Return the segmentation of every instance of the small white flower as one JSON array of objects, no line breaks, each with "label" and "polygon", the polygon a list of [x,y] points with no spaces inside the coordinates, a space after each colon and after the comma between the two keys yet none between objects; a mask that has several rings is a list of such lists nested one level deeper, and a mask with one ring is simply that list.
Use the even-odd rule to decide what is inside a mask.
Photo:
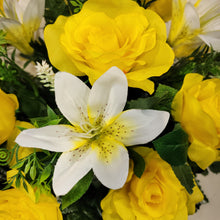
[{"label": "small white flower", "polygon": [[6,38],[7,41],[18,49],[25,54],[29,54],[33,53],[33,48],[29,44],[31,40],[35,41],[40,36],[40,32],[42,32],[42,29],[45,24],[44,18],[43,18],[45,7],[45,0],[3,0],[3,12],[0,12],[0,29],[4,30],[7,33]]},{"label": "small white flower", "polygon": [[172,5],[172,19],[167,23],[168,31],[168,42],[173,48],[175,52],[176,57],[181,57],[190,55],[197,47],[207,44],[208,46],[212,46],[215,51],[220,51],[220,4],[219,0],[173,0]]},{"label": "small white flower", "polygon": [[53,91],[54,91],[54,84],[55,74],[52,69],[52,66],[50,66],[45,62],[47,61],[43,60],[41,65],[39,62],[37,62],[35,67],[37,72],[37,77],[41,79],[41,80],[39,81],[43,83],[45,87],[50,87],[50,90]]},{"label": "small white flower", "polygon": [[63,152],[56,163],[53,179],[53,188],[56,195],[64,195],[84,176],[93,168],[94,173],[101,183],[110,188],[115,189],[122,187],[126,180],[128,174],[129,162],[129,158],[126,146],[141,144],[149,142],[159,135],[165,128],[169,118],[169,113],[164,111],[148,110],[141,110],[135,109],[122,112],[126,102],[128,86],[126,76],[121,70],[116,67],[112,67],[96,81],[91,89],[78,78],[69,73],[61,72],[56,73],[55,78],[55,96],[58,107],[64,116],[71,122],[72,126],[68,125],[53,125],[40,128],[24,130],[20,133],[16,139],[17,143],[22,146],[40,148],[57,152]]}]

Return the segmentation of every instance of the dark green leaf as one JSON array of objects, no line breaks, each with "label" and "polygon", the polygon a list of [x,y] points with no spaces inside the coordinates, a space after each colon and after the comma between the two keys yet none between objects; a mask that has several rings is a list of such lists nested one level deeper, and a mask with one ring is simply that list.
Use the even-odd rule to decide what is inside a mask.
[{"label": "dark green leaf", "polygon": [[134,163],[134,173],[137,177],[141,178],[142,175],[145,169],[145,162],[141,155],[139,154],[135,151],[130,148],[128,148],[129,156],[133,161]]},{"label": "dark green leaf", "polygon": [[220,161],[216,161],[218,162],[214,162],[209,168],[212,172],[218,174],[216,173],[220,173]]},{"label": "dark green leaf", "polygon": [[176,166],[185,164],[187,160],[187,152],[189,143],[188,142],[188,136],[183,130],[179,124],[177,124],[173,131],[153,141],[155,148],[161,157],[163,159],[169,163],[170,164]]},{"label": "dark green leaf", "polygon": [[23,179],[23,185],[24,189],[28,192],[28,188],[26,183]]},{"label": "dark green leaf", "polygon": [[66,208],[73,203],[80,199],[83,195],[88,189],[92,181],[94,175],[92,170],[90,170],[89,173],[80,180],[79,181],[66,195],[62,197],[62,209],[64,209]]},{"label": "dark green leaf", "polygon": [[15,185],[17,189],[18,188],[20,187],[20,180],[21,180],[19,176],[18,176],[15,181]]},{"label": "dark green leaf", "polygon": [[193,175],[191,168],[188,165],[184,164],[185,165],[176,166],[172,166],[172,168],[175,174],[181,183],[186,189],[188,192],[188,193],[192,194],[193,190],[193,188],[195,185],[193,179],[194,178]]}]

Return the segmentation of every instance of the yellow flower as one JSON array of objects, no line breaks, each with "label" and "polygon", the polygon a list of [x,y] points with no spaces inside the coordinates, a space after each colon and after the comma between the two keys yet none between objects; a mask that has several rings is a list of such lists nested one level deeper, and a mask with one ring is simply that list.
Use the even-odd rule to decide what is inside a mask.
[{"label": "yellow flower", "polygon": [[220,145],[220,79],[210,79],[202,81],[204,77],[198,74],[187,74],[185,78],[181,89],[176,95],[173,101],[172,106],[173,111],[172,113],[176,121],[180,122],[185,131],[188,133],[191,144],[188,150],[188,154],[190,159],[195,162],[203,169],[205,169],[215,161],[220,159],[220,151],[218,150]]},{"label": "yellow flower", "polygon": [[0,4],[2,7],[0,13],[0,29],[3,29],[6,33],[6,38],[7,42],[16,47],[20,51],[25,54],[30,55],[33,53],[33,49],[29,43],[38,39],[40,34],[40,30],[44,27],[45,22],[43,18],[45,6],[45,0],[1,0]]},{"label": "yellow flower", "polygon": [[[33,128],[35,127],[31,124],[27,122],[23,121],[18,121],[18,119],[15,123],[15,125],[14,129],[9,137],[7,141],[7,145],[6,145],[9,150],[13,148],[16,143],[14,142],[16,137],[17,137],[20,132],[20,130],[17,126],[24,128]],[[19,147],[18,154],[18,159],[21,159],[25,157],[34,152],[34,148],[31,148]],[[9,164],[11,166],[15,165],[16,163],[16,159],[14,154],[13,158]],[[35,151],[39,151],[38,149]]]},{"label": "yellow flower", "polygon": [[154,83],[148,79],[154,76],[160,76],[168,70],[173,63],[174,55],[172,50],[166,43],[166,29],[165,24],[161,18],[154,12],[150,10],[146,10],[133,1],[129,0],[89,0],[84,5],[80,13],[67,17],[59,16],[54,24],[46,26],[44,34],[45,41],[48,51],[50,61],[57,69],[71,73],[78,76],[87,74],[92,85],[104,72],[113,66],[120,68],[127,76],[129,86],[140,88],[153,94],[154,89]]},{"label": "yellow flower", "polygon": [[136,149],[144,158],[146,165],[145,170],[141,178],[136,177],[133,173],[130,175],[128,180],[124,187],[118,190],[111,190],[107,196],[102,200],[101,205],[103,211],[102,215],[104,220],[109,220],[113,219],[118,220],[141,220],[145,219],[158,220],[187,220],[188,214],[193,214],[195,211],[195,203],[199,202],[203,200],[203,196],[197,186],[195,186],[193,194],[189,195],[176,177],[170,165],[159,157],[156,151],[145,147],[140,147]]},{"label": "yellow flower", "polygon": [[197,48],[206,44],[213,47],[213,50],[220,51],[220,38],[219,40],[220,32],[220,7],[219,0],[214,0],[210,1],[206,0],[173,0],[172,7],[172,17],[167,26],[168,28],[168,42],[174,50],[176,57],[184,57],[189,55]]},{"label": "yellow flower", "polygon": [[3,0],[0,0],[0,11],[4,12],[3,11]]},{"label": "yellow flower", "polygon": [[15,117],[15,111],[18,107],[18,103],[17,98],[14,94],[8,94],[4,93],[0,88],[0,106],[1,104],[0,113],[0,144],[1,144],[7,140],[12,131],[13,130],[16,118]]},{"label": "yellow flower", "polygon": [[63,220],[62,215],[59,209],[59,203],[57,202],[55,197],[50,194],[41,194],[38,202],[35,202],[33,198],[33,190],[31,186],[26,182],[28,186],[28,192],[22,188],[17,188],[9,189],[4,191],[0,191],[0,219],[11,220]]},{"label": "yellow flower", "polygon": [[[171,19],[172,9],[172,0],[156,0],[156,1],[151,3],[149,7],[149,9],[153,10],[154,11],[159,14],[164,21],[167,21]],[[142,3],[145,2],[145,5],[151,1],[152,0],[141,0]]]}]

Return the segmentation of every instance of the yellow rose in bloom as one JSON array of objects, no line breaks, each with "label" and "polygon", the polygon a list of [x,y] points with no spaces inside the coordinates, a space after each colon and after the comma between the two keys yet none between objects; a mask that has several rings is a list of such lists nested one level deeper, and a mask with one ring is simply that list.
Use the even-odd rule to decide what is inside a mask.
[{"label": "yellow rose in bloom", "polygon": [[140,88],[153,94],[154,89],[154,83],[148,79],[154,76],[160,76],[168,70],[173,63],[174,58],[174,54],[171,48],[166,43],[166,29],[164,21],[154,12],[150,10],[146,10],[133,1],[129,0],[89,0],[83,6],[82,10],[78,13],[69,17],[59,16],[55,23],[45,27],[44,37],[51,63],[59,70],[68,72],[78,76],[87,74],[92,85],[104,72],[113,66],[120,68],[127,76],[129,86]]},{"label": "yellow rose in bloom", "polygon": [[180,122],[182,126],[189,136],[189,140],[191,144],[188,150],[188,155],[191,160],[196,162],[201,169],[205,169],[215,161],[220,159],[220,153],[219,149],[220,145],[220,79],[209,79],[202,81],[204,76],[197,74],[187,74],[184,80],[182,87],[175,97],[172,104],[172,113],[176,121]]},{"label": "yellow rose in bloom", "polygon": [[203,195],[196,185],[191,195],[189,195],[176,177],[170,165],[159,157],[158,153],[149,148],[141,147],[136,151],[143,156],[146,164],[145,170],[141,178],[136,177],[131,170],[127,182],[124,187],[118,190],[111,190],[107,196],[102,200],[101,205],[103,211],[102,215],[104,220],[142,220],[146,219],[153,220],[187,220],[189,214],[193,214],[195,211],[195,204],[203,200]]},{"label": "yellow rose in bloom", "polygon": [[[156,1],[151,3],[149,7],[149,9],[150,9],[154,11],[159,14],[164,21],[167,21],[171,19],[172,11],[172,0],[156,0]],[[140,2],[145,2],[145,4],[146,4],[152,0],[143,0]]]},{"label": "yellow rose in bloom", "polygon": [[[20,132],[20,130],[17,126],[24,128],[33,128],[35,127],[31,124],[27,122],[23,121],[19,121],[17,120],[15,124],[14,130],[12,132],[7,141],[7,145],[6,146],[8,150],[12,149],[16,143],[14,142],[16,137],[17,137]],[[18,159],[21,159],[25,157],[34,152],[34,148],[31,148],[19,147],[18,154]],[[16,160],[15,155],[14,155],[9,165],[12,166],[16,164]],[[39,151],[38,149],[35,151]]]},{"label": "yellow rose in bloom", "polygon": [[54,196],[50,194],[41,194],[38,202],[35,203],[33,196],[33,190],[30,185],[26,182],[28,186],[28,193],[22,188],[17,188],[9,189],[4,191],[0,191],[0,219],[9,220],[63,220],[62,215],[59,209],[59,204]]},{"label": "yellow rose in bloom", "polygon": [[0,112],[0,144],[1,144],[6,141],[13,130],[15,123],[16,118],[15,117],[15,111],[18,107],[18,102],[17,97],[13,94],[7,94],[0,89],[0,107],[1,105]]}]

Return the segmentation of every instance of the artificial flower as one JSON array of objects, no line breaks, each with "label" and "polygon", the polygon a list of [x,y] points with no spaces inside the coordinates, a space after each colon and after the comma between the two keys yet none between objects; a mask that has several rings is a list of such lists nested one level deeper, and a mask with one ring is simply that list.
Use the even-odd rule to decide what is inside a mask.
[{"label": "artificial flower", "polygon": [[128,174],[129,158],[126,146],[149,142],[159,135],[164,130],[169,118],[169,113],[164,111],[148,110],[141,110],[135,109],[122,112],[126,102],[127,96],[127,80],[124,73],[116,67],[112,67],[96,81],[91,89],[78,78],[69,73],[61,72],[56,73],[55,78],[55,96],[57,105],[61,112],[69,121],[73,125],[56,125],[48,126],[36,129],[28,129],[21,132],[15,141],[22,146],[29,147],[35,147],[57,152],[63,152],[59,158],[55,167],[53,179],[53,188],[56,195],[64,195],[85,175],[93,168],[94,173],[101,183],[107,187],[115,189],[123,186],[126,180]]},{"label": "artificial flower", "polygon": [[128,86],[133,87],[140,88],[152,94],[154,91],[154,83],[148,78],[160,76],[168,70],[173,63],[174,58],[174,54],[172,50],[166,42],[166,29],[164,21],[152,10],[146,10],[138,5],[135,1],[127,0],[88,0],[83,6],[80,12],[69,17],[59,16],[54,24],[47,25],[44,32],[44,37],[49,56],[51,62],[58,70],[68,72],[79,76],[85,74],[89,76],[90,83],[92,84],[106,71],[112,66],[116,66],[124,72],[128,80]]},{"label": "artificial flower", "polygon": [[135,149],[145,159],[145,170],[140,179],[134,175],[132,169],[130,169],[130,175],[124,187],[117,190],[111,190],[106,197],[102,200],[101,205],[103,212],[102,214],[103,220],[141,220],[145,219],[156,220],[188,220],[188,205],[190,208],[191,215],[195,208],[195,204],[203,200],[203,196],[197,185],[193,188],[194,192],[190,195],[186,192],[184,187],[180,183],[169,164],[160,158],[157,152],[149,148],[143,147],[139,147]]},{"label": "artificial flower", "polygon": [[[20,188],[14,188],[2,191],[0,191],[0,219],[11,220],[62,220],[63,218],[60,210],[59,209],[59,204],[54,196],[50,194],[42,193],[39,198],[39,202],[35,202],[34,189],[26,181],[27,189],[28,187],[28,192],[24,189],[22,183]],[[13,174],[15,172],[12,170]]]},{"label": "artificial flower", "polygon": [[215,161],[220,159],[220,153],[219,149],[220,145],[220,111],[219,107],[220,99],[220,79],[215,78],[211,79],[203,80],[203,76],[198,74],[186,74],[182,87],[179,91],[174,98],[172,105],[172,114],[176,121],[180,122],[182,126],[189,136],[189,140],[191,144],[188,149],[188,155],[191,160],[196,162],[201,169],[205,169]]},{"label": "artificial flower", "polygon": [[15,115],[15,111],[18,107],[18,102],[17,97],[13,94],[6,94],[5,92],[0,89],[0,102],[1,106],[0,111],[0,144],[1,144],[7,140],[14,128],[15,123],[16,119]]},{"label": "artificial flower", "polygon": [[29,43],[38,39],[40,34],[40,28],[42,29],[44,25],[44,21],[43,17],[45,8],[45,0],[3,0],[3,11],[0,12],[0,28],[6,32],[6,38],[7,42],[13,45],[23,53],[29,55],[33,53],[33,49]]},{"label": "artificial flower", "polygon": [[171,19],[172,11],[172,0],[157,0],[152,2],[152,0],[141,0],[141,3],[145,5],[150,3],[149,9],[153,10],[154,11],[158,14],[159,14],[161,18],[165,21],[167,21]]},{"label": "artificial flower", "polygon": [[[21,132],[19,128],[17,127],[26,128],[34,128],[34,126],[30,123],[23,121],[18,121],[18,119],[15,123],[14,129],[11,133],[8,139],[7,138],[7,142],[6,146],[8,150],[9,150],[13,149],[16,143],[14,142],[18,134]],[[35,151],[35,149],[31,148],[29,148],[19,147],[17,155],[18,159],[21,159],[27,156]],[[9,166],[12,166],[16,164],[16,158],[14,154],[13,157],[9,164]]]},{"label": "artificial flower", "polygon": [[208,0],[173,0],[172,13],[172,18],[169,24],[167,25],[169,34],[168,37],[168,42],[174,50],[176,57],[182,57],[190,55],[194,50],[200,46],[207,44],[208,46],[212,46],[215,51],[220,51],[220,7],[219,0],[212,0],[211,2]]}]

